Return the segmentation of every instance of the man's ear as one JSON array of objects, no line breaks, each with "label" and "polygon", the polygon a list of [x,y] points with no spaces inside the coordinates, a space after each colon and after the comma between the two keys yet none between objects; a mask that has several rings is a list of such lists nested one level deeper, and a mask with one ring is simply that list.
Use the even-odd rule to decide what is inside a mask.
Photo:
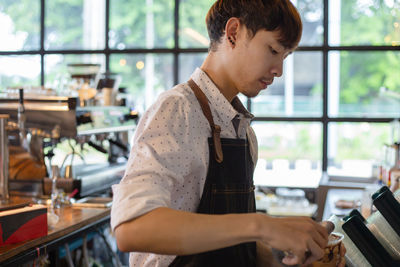
[{"label": "man's ear", "polygon": [[241,25],[239,18],[233,17],[231,17],[227,22],[225,26],[225,35],[226,41],[227,39],[234,48],[235,45],[237,40],[238,34],[239,29]]}]

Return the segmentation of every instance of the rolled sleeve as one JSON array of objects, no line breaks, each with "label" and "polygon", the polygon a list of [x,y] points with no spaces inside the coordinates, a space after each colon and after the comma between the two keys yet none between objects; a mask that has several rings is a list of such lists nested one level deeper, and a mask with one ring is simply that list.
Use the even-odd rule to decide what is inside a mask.
[{"label": "rolled sleeve", "polygon": [[167,189],[161,187],[155,188],[152,184],[140,182],[132,182],[130,183],[124,183],[113,185],[112,188],[114,196],[111,212],[111,227],[113,232],[117,226],[124,222],[126,222],[151,211],[155,208],[169,206],[170,204],[170,194]]}]

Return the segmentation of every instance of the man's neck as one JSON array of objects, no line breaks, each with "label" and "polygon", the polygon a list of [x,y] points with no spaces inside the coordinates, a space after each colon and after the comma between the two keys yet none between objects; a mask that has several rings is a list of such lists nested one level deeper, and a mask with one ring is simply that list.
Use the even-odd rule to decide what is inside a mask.
[{"label": "man's neck", "polygon": [[213,81],[216,86],[229,102],[233,101],[232,100],[238,93],[232,81],[227,73],[223,63],[218,57],[219,55],[213,52],[210,52],[200,68],[209,76],[209,78]]}]

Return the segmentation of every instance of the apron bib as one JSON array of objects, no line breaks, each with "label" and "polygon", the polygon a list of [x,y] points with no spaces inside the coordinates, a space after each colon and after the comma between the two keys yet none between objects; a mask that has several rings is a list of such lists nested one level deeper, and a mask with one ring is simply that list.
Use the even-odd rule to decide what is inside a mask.
[{"label": "apron bib", "polygon": [[[197,213],[210,214],[245,213],[255,212],[255,202],[253,178],[254,166],[250,153],[249,145],[246,139],[236,139],[220,138],[220,127],[214,123],[207,98],[193,80],[189,80],[189,85],[194,92],[202,108],[203,112],[210,124],[212,131],[212,137],[208,139],[209,151],[209,167],[203,191]],[[182,256],[177,256],[169,267],[195,267],[221,267],[226,266],[233,267],[256,266],[256,242],[250,242],[212,251],[197,254]]]}]

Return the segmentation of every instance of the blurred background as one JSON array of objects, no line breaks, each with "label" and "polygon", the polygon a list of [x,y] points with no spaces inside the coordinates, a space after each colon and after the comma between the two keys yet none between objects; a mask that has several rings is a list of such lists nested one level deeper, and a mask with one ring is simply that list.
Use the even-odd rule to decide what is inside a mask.
[{"label": "blurred background", "polygon": [[[394,143],[399,137],[398,125],[392,122],[400,117],[400,81],[399,77],[400,61],[400,2],[396,0],[292,0],[302,15],[304,26],[302,41],[297,51],[286,60],[284,76],[276,80],[272,86],[254,99],[241,98],[256,118],[253,125],[259,140],[259,160],[256,173],[256,183],[268,185],[279,182],[284,185],[296,185],[299,181],[313,185],[319,182],[322,172],[327,172],[330,179],[367,180],[376,175],[385,158],[384,145]],[[126,88],[131,104],[139,111],[145,110],[156,98],[160,92],[170,89],[173,85],[187,80],[194,69],[200,65],[207,54],[208,40],[205,24],[205,15],[213,0],[41,0],[2,0],[0,7],[0,91],[5,94],[9,88],[43,86],[52,88],[61,94],[66,89],[69,75],[67,68],[68,64],[79,63],[100,64],[102,72],[118,73],[122,77],[120,86]]]}]

